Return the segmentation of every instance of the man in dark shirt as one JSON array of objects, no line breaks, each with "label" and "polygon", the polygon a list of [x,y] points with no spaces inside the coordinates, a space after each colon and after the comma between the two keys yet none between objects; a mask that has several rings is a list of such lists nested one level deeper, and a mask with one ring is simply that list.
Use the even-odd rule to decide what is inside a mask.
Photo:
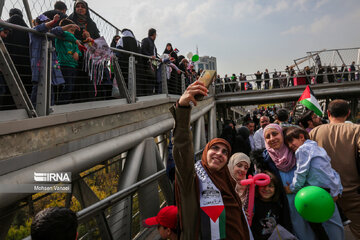
[{"label": "man in dark shirt", "polygon": [[[156,82],[155,77],[157,76],[156,72],[157,68],[154,64],[150,63],[149,65],[149,59],[145,58],[144,59],[144,66],[146,74],[145,80],[143,79],[139,79],[139,84],[141,89],[143,89],[141,92],[145,95],[152,95],[154,91]],[[152,28],[151,27],[148,31],[148,37],[143,39],[141,45],[141,54],[149,56],[154,60],[157,56],[157,49],[154,42],[157,36],[156,29]]]},{"label": "man in dark shirt", "polygon": [[270,77],[268,70],[267,68],[264,73],[264,77],[265,87],[264,85],[265,89],[269,89]]},{"label": "man in dark shirt", "polygon": [[[43,13],[43,15],[47,16],[49,19],[53,19],[53,17],[57,14],[61,15],[60,16],[60,20],[61,20],[68,17],[66,13],[67,9],[67,7],[65,3],[61,1],[57,1],[54,5],[54,10],[50,10]],[[58,26],[58,25],[60,21],[58,21],[55,26],[52,27]]]}]

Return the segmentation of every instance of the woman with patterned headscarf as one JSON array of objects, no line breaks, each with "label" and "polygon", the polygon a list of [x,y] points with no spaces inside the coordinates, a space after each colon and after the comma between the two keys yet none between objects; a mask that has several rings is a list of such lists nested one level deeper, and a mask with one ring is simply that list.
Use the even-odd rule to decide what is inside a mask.
[{"label": "woman with patterned headscarf", "polygon": [[210,141],[204,148],[201,161],[198,161],[194,166],[194,152],[192,136],[190,128],[190,119],[191,111],[190,100],[196,106],[197,103],[194,97],[196,94],[207,95],[208,89],[201,83],[197,81],[188,87],[177,103],[170,110],[175,120],[173,155],[176,165],[176,172],[175,187],[177,203],[179,211],[181,232],[180,239],[214,239],[250,239],[250,232],[242,208],[241,200],[235,190],[236,183],[230,174],[227,164],[229,158],[231,154],[231,148],[229,143],[225,139],[216,138]]}]

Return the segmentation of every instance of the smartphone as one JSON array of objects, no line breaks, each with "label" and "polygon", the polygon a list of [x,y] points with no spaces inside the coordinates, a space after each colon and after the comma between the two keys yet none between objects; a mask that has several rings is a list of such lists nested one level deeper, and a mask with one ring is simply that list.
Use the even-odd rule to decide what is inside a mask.
[{"label": "smartphone", "polygon": [[[200,82],[204,83],[205,87],[208,89],[211,84],[214,80],[216,76],[216,71],[214,70],[204,70],[201,74],[198,80]],[[204,95],[198,94],[199,95],[195,95],[195,99],[198,101],[201,101],[204,97]]]}]

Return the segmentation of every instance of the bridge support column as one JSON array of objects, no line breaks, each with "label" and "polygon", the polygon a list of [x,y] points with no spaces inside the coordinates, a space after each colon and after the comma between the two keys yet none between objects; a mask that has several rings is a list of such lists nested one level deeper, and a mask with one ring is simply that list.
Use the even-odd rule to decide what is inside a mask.
[{"label": "bridge support column", "polygon": [[[141,221],[147,218],[151,217],[156,216],[159,210],[159,191],[157,181],[147,185],[139,189],[138,193],[139,209],[140,213]],[[145,141],[145,149],[138,178],[138,182],[139,181],[148,177],[157,172],[157,163],[156,159],[161,157],[160,156],[158,149],[155,143],[153,138],[147,138]]]},{"label": "bridge support column", "polygon": [[[10,227],[17,212],[15,211],[14,211],[9,214],[9,215],[5,217],[1,217],[0,222],[0,239],[5,239],[8,233]],[[17,207],[15,203],[14,205],[8,207],[7,210],[10,210],[11,208],[15,208]],[[0,211],[0,215],[3,216],[5,216],[4,215],[3,211]]]},{"label": "bridge support column", "polygon": [[[111,231],[114,239],[131,239],[131,233],[132,211],[132,197],[130,196],[125,199],[114,205],[111,210],[110,218],[108,219]],[[118,190],[120,190],[130,186],[136,183],[137,179],[140,169],[142,157],[145,149],[145,142],[143,141],[138,145],[134,148],[129,151],[125,163],[122,173],[119,180],[118,186]]]},{"label": "bridge support column", "polygon": [[202,115],[196,122],[195,130],[194,143],[194,151],[195,153],[199,151],[204,147],[205,147],[206,143],[205,133],[204,118]]},{"label": "bridge support column", "polygon": [[[74,184],[73,189],[73,193],[76,198],[77,198],[83,208],[84,208],[88,207],[97,202],[100,200],[97,196],[87,184],[83,179],[80,179]],[[103,239],[109,240],[113,239],[111,236],[111,232],[110,232],[108,223],[104,215],[96,215],[95,219],[99,228],[99,232],[102,240]],[[89,231],[91,228],[86,223],[86,227],[87,227]]]},{"label": "bridge support column", "polygon": [[[167,140],[168,139],[164,138],[164,134],[161,134],[156,138],[158,143],[159,151],[160,156],[164,166],[166,167],[167,159],[168,155],[167,150]],[[158,170],[160,170],[159,168]],[[170,140],[171,142],[171,139]]]},{"label": "bridge support column", "polygon": [[217,137],[217,132],[216,115],[216,105],[214,105],[213,109],[212,107],[209,113],[209,132],[208,130],[209,142],[212,139]]}]

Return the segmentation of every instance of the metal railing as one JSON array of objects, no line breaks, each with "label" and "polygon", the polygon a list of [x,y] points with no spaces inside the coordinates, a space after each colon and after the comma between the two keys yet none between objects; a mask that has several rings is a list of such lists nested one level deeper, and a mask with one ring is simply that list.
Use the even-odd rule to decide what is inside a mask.
[{"label": "metal railing", "polygon": [[[27,176],[34,171],[47,171],[44,169],[51,169],[56,172],[60,171],[71,171],[73,176],[78,176],[73,184],[73,193],[64,200],[68,207],[75,203],[71,199],[72,195],[79,201],[82,209],[79,213],[80,225],[78,231],[82,239],[92,239],[96,238],[107,239],[137,239],[148,233],[141,225],[141,219],[156,215],[159,206],[164,205],[163,198],[167,204],[174,204],[172,199],[173,195],[168,179],[164,175],[164,164],[167,160],[167,156],[169,136],[168,132],[173,125],[173,119],[166,119],[157,123],[130,133],[106,140],[64,155],[33,164],[33,165],[12,171],[0,176],[0,183],[4,184],[16,181],[18,185],[34,180],[25,176]],[[197,160],[206,142],[216,136],[216,114],[214,102],[192,112],[191,118],[194,134],[194,149]],[[94,172],[84,174],[82,172],[99,164],[104,165],[97,170],[110,168],[109,173],[113,166],[120,169],[117,189],[121,192],[100,200],[86,183],[85,178],[93,179]],[[10,222],[20,208],[28,207],[33,208],[35,202],[47,196],[42,196],[37,199],[29,199],[29,195],[0,193],[1,214],[0,222],[6,221]],[[28,203],[17,208],[9,208],[5,206],[17,204],[24,201]],[[115,155],[119,156],[116,161],[107,162]],[[160,182],[155,185],[155,177]],[[157,193],[161,187],[161,194]],[[122,154],[126,151],[126,156]],[[40,209],[36,209],[33,214]],[[209,120],[206,124],[205,119]]]},{"label": "metal railing", "polygon": [[[50,58],[56,50],[52,46],[52,39],[59,37],[49,33],[40,33],[33,29],[15,25],[4,22],[0,22],[0,26],[2,26],[16,30],[41,36],[42,45],[41,49],[31,49],[31,51],[41,51],[43,65],[37,66],[37,70],[40,78],[39,84],[35,86],[32,82],[31,71],[29,71],[30,65],[24,66],[17,61],[16,57],[20,57],[27,60],[29,64],[34,59],[29,59],[28,55],[17,55],[10,53],[10,57],[13,59],[15,67],[19,73],[20,79],[26,90],[23,94],[30,98],[39,116],[49,115],[52,112],[51,105],[58,105],[82,102],[126,98],[128,103],[132,103],[136,102],[138,97],[162,94],[173,94],[180,95],[184,89],[184,83],[185,79],[182,72],[180,74],[158,59],[152,60],[151,57],[136,53],[114,48],[109,48],[120,57],[114,56],[106,69],[112,69],[112,73],[107,71],[101,84],[96,84],[90,81],[87,73],[82,70],[82,64],[80,60],[79,67],[69,76],[65,67],[59,66],[65,81],[65,84],[54,84],[55,77],[52,71],[55,65]],[[18,106],[17,102],[13,102],[14,90],[6,88],[13,85],[14,78],[7,78],[4,82],[0,83],[0,89],[4,89],[0,94],[0,108],[4,110],[13,109]],[[16,46],[11,43],[7,43],[6,47],[21,47],[26,49],[30,46]],[[36,86],[37,94],[33,91]],[[3,70],[7,65],[2,65]],[[24,72],[24,67],[29,70]]]},{"label": "metal railing", "polygon": [[[255,74],[248,74],[240,76],[236,76],[235,80],[230,77],[218,78],[216,79],[214,84],[215,88],[215,93],[217,94],[233,92],[240,92],[254,90],[265,90],[270,89],[285,88],[302,85],[310,85],[326,83],[338,83],[350,81],[360,81],[360,70],[350,71],[351,64],[344,66],[343,70],[341,70],[343,66],[322,67],[322,74],[317,69],[313,68],[309,72],[294,70],[293,75],[279,73],[282,75],[273,76],[275,72],[269,72],[269,78],[267,79],[262,78],[257,80]],[[355,69],[359,69],[359,65],[354,65]]]},{"label": "metal railing", "polygon": [[[2,10],[1,19],[6,20],[9,16],[9,12],[11,8],[16,8],[20,9],[23,13],[27,22],[28,26],[32,26],[31,20],[38,16],[47,11],[54,9],[54,4],[57,0],[6,0],[2,9],[0,5],[0,8]],[[111,42],[113,37],[119,34],[120,30],[119,28],[112,24],[107,20],[91,8],[91,5],[89,5],[89,9],[91,16],[92,20],[96,23],[97,26],[100,31],[100,35],[104,37],[109,44]],[[74,4],[75,0],[62,0],[68,6],[67,14],[70,15],[73,11]]]}]

